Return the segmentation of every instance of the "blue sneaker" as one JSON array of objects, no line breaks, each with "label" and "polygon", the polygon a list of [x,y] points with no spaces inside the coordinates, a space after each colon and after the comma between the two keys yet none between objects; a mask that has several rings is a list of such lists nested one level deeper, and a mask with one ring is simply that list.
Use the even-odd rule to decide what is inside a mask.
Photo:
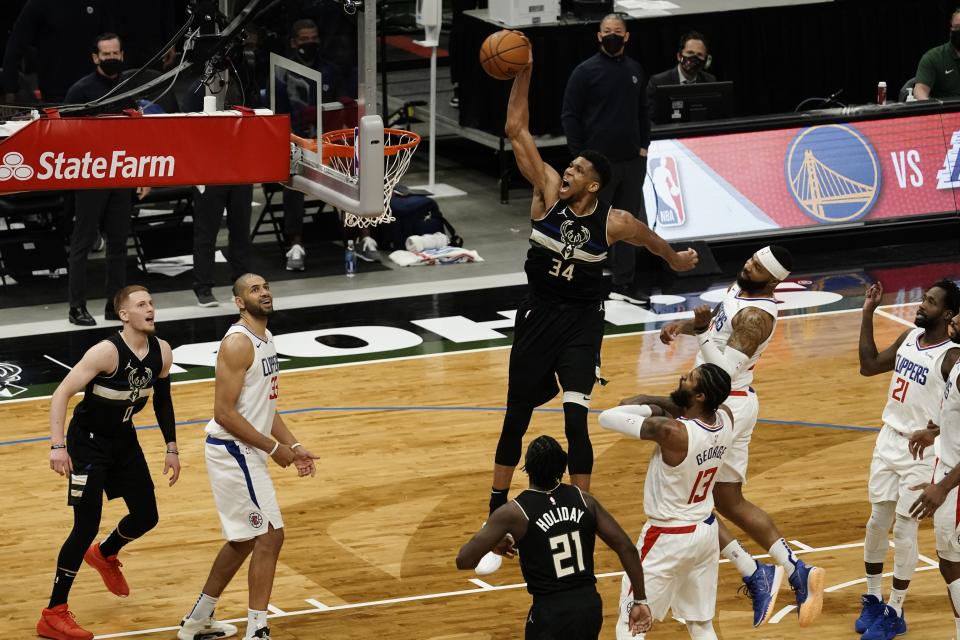
[{"label": "blue sneaker", "polygon": [[869,594],[865,594],[861,596],[862,606],[861,614],[855,623],[855,632],[862,634],[872,625],[875,619],[883,615],[885,604],[876,596]]},{"label": "blue sneaker", "polygon": [[745,590],[751,599],[754,613],[753,626],[757,627],[768,621],[774,610],[778,593],[783,577],[783,568],[779,566],[760,563],[758,561],[756,571],[749,577],[743,579],[744,583],[740,590]]},{"label": "blue sneaker", "polygon": [[907,630],[907,626],[903,614],[897,615],[895,609],[888,605],[882,605],[883,609],[882,614],[875,619],[872,624],[864,633],[861,637],[861,640],[891,640],[899,635],[905,634]]},{"label": "blue sneaker", "polygon": [[789,579],[790,586],[795,592],[800,627],[806,627],[813,623],[819,616],[822,610],[825,576],[825,569],[806,565],[802,560],[798,560],[795,571]]}]

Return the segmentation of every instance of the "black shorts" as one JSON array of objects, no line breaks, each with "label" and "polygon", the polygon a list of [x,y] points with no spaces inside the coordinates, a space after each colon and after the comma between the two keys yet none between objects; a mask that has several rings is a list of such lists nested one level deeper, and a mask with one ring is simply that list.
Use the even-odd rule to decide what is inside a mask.
[{"label": "black shorts", "polygon": [[546,302],[529,295],[519,305],[516,316],[513,347],[510,353],[508,403],[536,407],[554,398],[560,389],[582,393],[589,396],[596,381],[605,322],[602,302],[585,306],[563,305]]},{"label": "black shorts", "polygon": [[542,596],[535,596],[527,617],[525,632],[525,640],[597,640],[603,623],[602,600],[593,585],[589,587]]},{"label": "black shorts", "polygon": [[96,499],[102,490],[110,500],[127,495],[153,494],[154,485],[143,453],[134,430],[130,428],[115,436],[110,437],[93,433],[74,425],[68,429],[66,440],[67,451],[71,458],[73,469],[68,486],[68,505],[78,505],[84,497]]}]

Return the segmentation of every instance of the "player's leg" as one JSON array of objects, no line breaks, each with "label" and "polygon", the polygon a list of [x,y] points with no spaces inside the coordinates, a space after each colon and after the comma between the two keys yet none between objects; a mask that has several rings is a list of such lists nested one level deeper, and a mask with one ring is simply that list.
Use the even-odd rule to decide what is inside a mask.
[{"label": "player's leg", "polygon": [[715,612],[718,577],[717,555],[719,551],[718,530],[718,520],[712,515],[707,522],[699,523],[694,532],[678,536],[686,541],[687,553],[691,563],[677,578],[679,585],[672,605],[673,615],[684,620],[691,638],[695,640],[716,640],[717,637],[712,624]]},{"label": "player's leg", "polygon": [[[644,576],[644,586],[652,618],[657,621],[662,621],[673,604],[680,583],[678,578],[685,573],[683,546],[678,543],[678,535],[659,533],[660,529],[647,523],[642,530],[636,546],[641,555],[641,560]],[[618,609],[619,613],[615,629],[616,640],[633,640],[628,623],[628,606],[634,599],[631,582],[625,574],[621,581],[621,586]]]},{"label": "player's leg", "polygon": [[767,622],[774,611],[784,572],[781,566],[757,562],[738,540],[737,541],[718,517],[717,521],[720,555],[728,560],[740,573],[754,610],[753,626],[757,627]]},{"label": "player's leg", "polygon": [[256,538],[248,570],[249,604],[246,638],[254,638],[261,629],[268,627],[267,618],[269,601],[272,589],[277,563],[284,538],[284,530],[269,524],[268,531]]},{"label": "player's leg", "polygon": [[225,589],[254,549],[255,539],[239,541],[229,541],[222,546],[216,557],[201,591],[193,607],[181,621],[181,628],[177,635],[180,640],[195,640],[195,638],[224,638],[236,634],[237,630],[235,626],[215,620],[214,617],[216,604]]},{"label": "player's leg", "polygon": [[[939,559],[939,568],[946,585],[953,612],[955,623],[955,637],[960,640],[960,535],[960,529],[956,526],[957,516],[958,488],[954,487],[948,494],[942,505],[934,514],[934,528],[936,547]],[[947,473],[939,470],[933,481],[940,481]]]},{"label": "player's leg", "polygon": [[[871,506],[871,515],[867,522],[864,543],[864,561],[867,592],[861,596],[861,613],[855,623],[855,630],[862,634],[869,628],[875,619],[883,613],[882,586],[883,563],[889,546],[888,537],[895,518],[896,503],[893,499],[879,502],[873,502]],[[877,474],[871,473],[871,487]]]}]

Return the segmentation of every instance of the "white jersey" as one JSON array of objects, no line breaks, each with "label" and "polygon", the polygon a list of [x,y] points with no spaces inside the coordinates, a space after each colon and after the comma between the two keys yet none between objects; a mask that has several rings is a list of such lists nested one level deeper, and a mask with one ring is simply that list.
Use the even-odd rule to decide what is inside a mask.
[{"label": "white jersey", "polygon": [[[270,435],[277,405],[279,364],[274,341],[270,332],[266,331],[266,338],[254,335],[247,327],[239,323],[231,326],[225,334],[225,338],[233,334],[242,334],[250,340],[254,349],[253,361],[245,373],[243,386],[236,404],[236,409],[257,431],[266,436]],[[221,440],[237,440],[212,418],[204,430],[208,435]]]},{"label": "white jersey", "polygon": [[960,463],[960,389],[957,388],[960,376],[960,359],[950,371],[946,384],[939,412],[939,416],[935,421],[940,427],[940,461],[947,473]]},{"label": "white jersey", "polygon": [[[774,321],[770,336],[759,345],[755,352],[731,381],[731,390],[743,390],[749,388],[753,378],[753,370],[760,357],[772,339],[775,331],[778,314],[777,303],[775,299],[750,297],[741,291],[740,287],[734,283],[727,292],[721,304],[708,329],[708,335],[721,352],[725,350],[728,342],[733,332],[732,321],[738,312],[749,307],[755,307],[771,315]],[[697,367],[704,363],[703,354],[698,353],[695,363]]]},{"label": "white jersey", "polygon": [[929,420],[935,418],[943,396],[946,384],[941,373],[942,359],[948,350],[958,346],[948,339],[938,344],[925,347],[920,346],[920,338],[924,333],[923,329],[917,328],[910,331],[896,352],[895,363],[887,395],[887,402],[882,415],[883,423],[906,435],[916,430],[926,428]]},{"label": "white jersey", "polygon": [[716,425],[709,425],[699,420],[682,418],[677,419],[686,427],[688,439],[687,454],[683,461],[675,467],[664,462],[659,444],[655,449],[646,476],[644,488],[644,510],[649,520],[672,525],[693,524],[704,521],[711,515],[714,507],[712,488],[716,474],[722,465],[724,455],[733,442],[734,434],[732,421],[726,411],[717,410]]}]

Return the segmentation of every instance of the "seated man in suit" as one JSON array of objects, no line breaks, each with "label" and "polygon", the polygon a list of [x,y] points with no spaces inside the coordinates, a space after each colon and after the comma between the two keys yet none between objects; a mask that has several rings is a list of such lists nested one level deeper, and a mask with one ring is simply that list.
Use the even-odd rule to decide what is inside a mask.
[{"label": "seated man in suit", "polygon": [[653,75],[649,79],[647,87],[647,102],[652,122],[662,122],[663,114],[657,113],[656,91],[659,86],[696,83],[716,82],[716,77],[704,70],[710,65],[710,59],[708,43],[703,35],[696,31],[691,31],[681,37],[678,50],[676,55],[678,64],[663,72]]}]

